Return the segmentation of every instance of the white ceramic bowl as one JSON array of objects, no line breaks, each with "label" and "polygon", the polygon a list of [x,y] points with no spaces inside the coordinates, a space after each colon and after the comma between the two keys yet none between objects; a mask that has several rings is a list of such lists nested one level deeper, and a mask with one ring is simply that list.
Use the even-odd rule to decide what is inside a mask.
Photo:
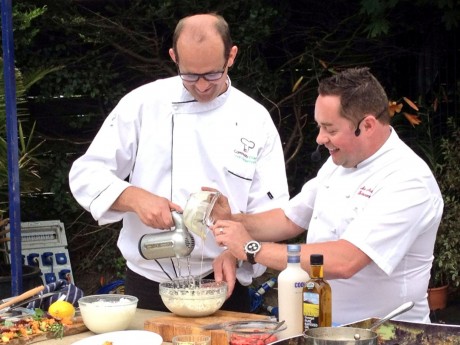
[{"label": "white ceramic bowl", "polygon": [[137,306],[138,299],[136,297],[122,294],[105,294],[101,295],[91,295],[80,298],[78,302],[82,318],[84,323],[88,329],[95,333],[102,333],[125,330],[131,322],[134,316]]},{"label": "white ceramic bowl", "polygon": [[173,313],[179,316],[192,317],[208,316],[218,311],[225,301],[227,292],[227,282],[217,282],[211,279],[206,279],[192,278],[190,279],[178,279],[171,281],[161,283],[159,287],[159,292],[165,306]]}]

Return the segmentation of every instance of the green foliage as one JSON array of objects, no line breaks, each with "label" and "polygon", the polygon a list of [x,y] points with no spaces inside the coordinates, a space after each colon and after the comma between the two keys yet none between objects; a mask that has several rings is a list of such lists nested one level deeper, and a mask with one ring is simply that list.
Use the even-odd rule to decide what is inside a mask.
[{"label": "green foliage", "polygon": [[[360,13],[369,16],[369,25],[365,28],[369,36],[373,38],[388,34],[390,30],[399,24],[398,19],[407,20],[407,11],[412,12],[416,12],[418,8],[425,8],[429,10],[438,12],[442,22],[446,30],[452,30],[458,27],[460,19],[460,9],[456,0],[419,0],[415,2],[406,0],[391,0],[387,1],[377,0],[361,0],[361,8]],[[402,17],[400,14],[404,14]]]},{"label": "green foliage", "polygon": [[[397,95],[419,92],[413,68],[433,43],[425,38],[432,32],[442,33],[437,38],[443,38],[446,28],[455,26],[458,20],[458,6],[451,0],[386,1],[366,0],[359,2],[296,0],[256,0],[150,1],[142,0],[122,1],[25,0],[15,3],[15,54],[18,67],[26,76],[50,66],[60,66],[58,70],[41,77],[27,91],[27,107],[24,119],[25,134],[33,130],[35,142],[47,139],[34,153],[40,160],[39,170],[44,193],[34,193],[21,198],[22,213],[26,221],[58,218],[65,223],[75,272],[85,275],[85,270],[95,274],[109,270],[116,275],[123,273],[124,262],[116,247],[118,224],[108,228],[98,226],[87,212],[76,203],[69,190],[67,176],[72,162],[85,151],[105,117],[124,94],[142,84],[178,73],[168,54],[172,33],[178,19],[189,14],[212,11],[222,14],[230,24],[233,39],[239,50],[236,62],[229,72],[234,85],[267,107],[281,135],[286,162],[291,195],[295,195],[306,180],[314,176],[321,163],[311,163],[310,155],[316,147],[317,128],[313,116],[318,79],[347,67],[368,65],[377,77]],[[421,142],[418,129],[408,128],[406,139]],[[435,58],[444,62],[444,48],[437,47]],[[427,151],[436,162],[437,150]],[[24,142],[26,146],[30,136],[26,134]]]},{"label": "green foliage", "polygon": [[[34,123],[26,135],[24,132],[22,122],[18,122],[18,166],[20,181],[20,191],[22,194],[35,192],[39,191],[42,186],[39,174],[39,168],[40,162],[37,156],[37,151],[44,141],[36,143],[34,141],[35,124]],[[8,193],[9,189],[8,182],[8,161],[6,136],[7,136],[5,95],[3,92],[0,96],[0,215],[8,211]],[[16,89],[17,119],[24,119],[27,115],[27,109],[24,107],[27,102],[25,94],[28,88],[40,79],[40,77],[55,70],[51,69],[39,71],[26,77],[24,77],[17,68],[15,71],[16,83]],[[0,85],[1,89],[5,89],[3,74],[3,59],[0,59]]]},{"label": "green foliage", "polygon": [[459,220],[460,216],[460,187],[458,181],[460,174],[460,152],[458,148],[460,144],[460,129],[451,118],[449,124],[451,131],[450,135],[441,139],[441,161],[437,166],[435,172],[444,200],[444,211],[441,223],[439,228],[435,245],[431,284],[433,286],[441,286],[447,283],[458,289],[460,286],[460,224]]}]

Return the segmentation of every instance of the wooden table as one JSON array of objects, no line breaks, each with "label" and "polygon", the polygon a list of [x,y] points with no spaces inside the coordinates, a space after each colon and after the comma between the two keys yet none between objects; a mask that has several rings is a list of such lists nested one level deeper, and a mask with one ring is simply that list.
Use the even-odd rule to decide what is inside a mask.
[{"label": "wooden table", "polygon": [[[137,309],[135,316],[132,322],[128,328],[130,330],[144,330],[144,324],[145,320],[155,317],[170,314],[168,313],[150,310],[141,309]],[[65,338],[59,339],[47,340],[45,341],[35,343],[37,344],[58,345],[69,345],[79,340],[95,335],[96,334],[90,331],[86,331],[86,332],[64,337]],[[169,344],[171,343],[165,342],[162,344]]]}]

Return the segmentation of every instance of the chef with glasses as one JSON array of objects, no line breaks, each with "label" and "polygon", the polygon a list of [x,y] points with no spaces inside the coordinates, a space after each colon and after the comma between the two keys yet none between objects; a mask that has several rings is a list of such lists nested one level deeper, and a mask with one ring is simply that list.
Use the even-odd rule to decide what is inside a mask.
[{"label": "chef with glasses", "polygon": [[[179,76],[153,81],[126,94],[108,116],[86,152],[73,163],[69,176],[69,183],[74,197],[101,225],[122,220],[123,224],[118,241],[118,246],[127,263],[125,293],[139,297],[138,307],[166,311],[158,292],[158,284],[179,276],[177,258],[146,260],[139,254],[138,243],[143,234],[168,230],[174,225],[170,210],[182,210],[190,194],[199,191],[204,185],[217,189],[227,196],[233,212],[253,213],[280,207],[289,199],[283,152],[279,135],[270,115],[262,105],[232,86],[227,70],[234,64],[238,49],[232,42],[228,25],[222,16],[213,13],[189,16],[179,21],[173,36],[173,46],[168,52],[177,67]],[[249,311],[250,303],[247,285],[266,270],[264,266],[247,262],[237,267],[235,260],[223,247],[217,245],[213,234],[210,230],[205,238],[195,236],[195,247],[190,258],[191,275],[229,281],[228,296],[232,295],[223,306],[224,310]],[[214,277],[213,272],[217,266],[219,274]]]}]

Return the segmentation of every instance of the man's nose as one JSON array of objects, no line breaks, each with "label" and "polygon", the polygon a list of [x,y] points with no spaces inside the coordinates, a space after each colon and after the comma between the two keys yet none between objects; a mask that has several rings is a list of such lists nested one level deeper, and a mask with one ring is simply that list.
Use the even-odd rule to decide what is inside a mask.
[{"label": "man's nose", "polygon": [[330,137],[326,130],[322,129],[320,129],[317,136],[316,137],[316,142],[318,145],[322,145],[325,146],[331,141],[330,138]]},{"label": "man's nose", "polygon": [[316,143],[319,145],[325,145],[329,140],[328,136],[320,129],[318,134],[316,138]]},{"label": "man's nose", "polygon": [[207,89],[209,85],[209,82],[205,80],[201,75],[197,81],[196,80],[195,86],[198,90],[203,91]]}]

